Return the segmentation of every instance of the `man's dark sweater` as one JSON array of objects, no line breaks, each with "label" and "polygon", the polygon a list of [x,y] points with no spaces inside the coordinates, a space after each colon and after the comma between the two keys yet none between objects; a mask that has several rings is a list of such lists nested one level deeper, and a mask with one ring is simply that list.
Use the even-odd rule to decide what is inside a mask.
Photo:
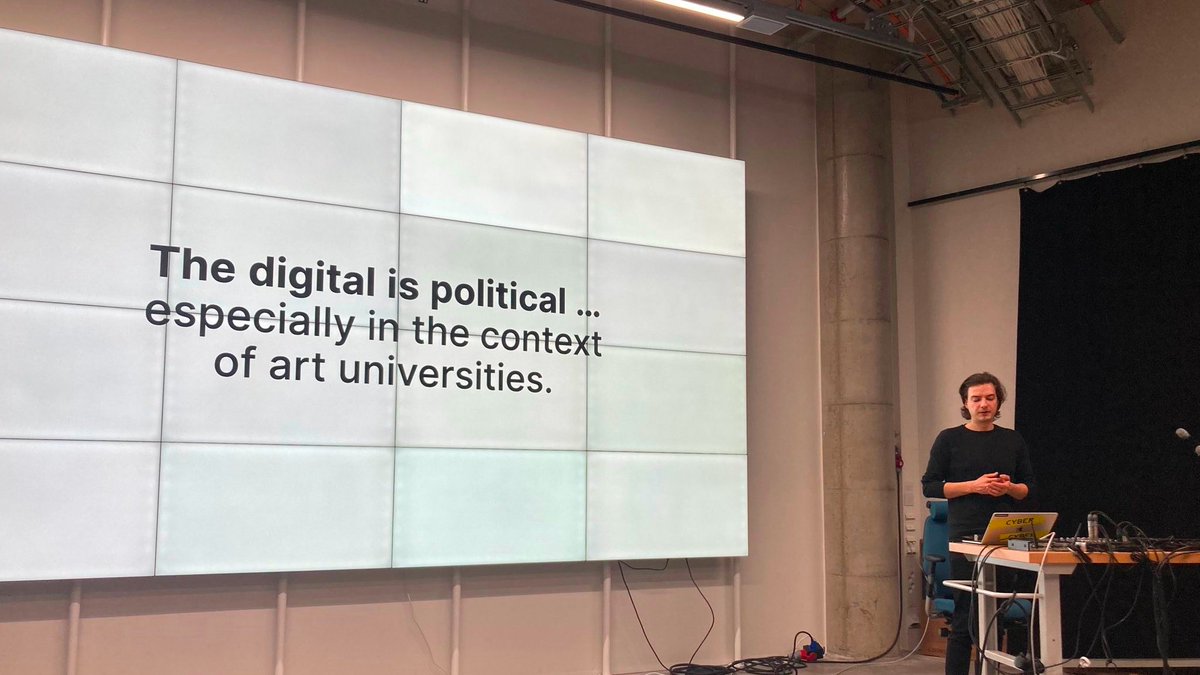
[{"label": "man's dark sweater", "polygon": [[[944,485],[948,482],[972,481],[984,474],[995,472],[1008,475],[1013,483],[1022,483],[1028,486],[1032,495],[1034,487],[1028,447],[1019,433],[1011,429],[996,427],[986,432],[971,431],[963,425],[942,430],[933,444],[926,472],[922,479],[924,497],[945,498]],[[982,533],[993,513],[1019,510],[1013,497],[1006,495],[995,497],[972,493],[949,501],[949,533],[951,540]]]}]

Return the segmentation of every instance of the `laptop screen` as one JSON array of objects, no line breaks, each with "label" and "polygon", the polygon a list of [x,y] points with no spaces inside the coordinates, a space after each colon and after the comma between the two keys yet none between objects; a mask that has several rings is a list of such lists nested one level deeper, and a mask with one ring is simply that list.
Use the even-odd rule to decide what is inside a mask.
[{"label": "laptop screen", "polygon": [[1036,540],[1049,535],[1058,514],[1051,512],[1026,512],[1022,513],[993,513],[980,543],[997,545],[1006,543],[1010,539]]}]

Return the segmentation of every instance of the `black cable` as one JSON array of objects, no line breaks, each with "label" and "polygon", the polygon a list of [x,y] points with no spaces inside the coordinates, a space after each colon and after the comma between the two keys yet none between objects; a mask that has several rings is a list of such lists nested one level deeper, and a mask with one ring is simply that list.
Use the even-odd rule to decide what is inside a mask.
[{"label": "black cable", "polygon": [[1078,543],[1072,542],[1067,545],[1069,549],[1083,565],[1078,569],[1082,570],[1091,592],[1085,601],[1079,612],[1079,619],[1076,623],[1076,630],[1073,648],[1067,652],[1070,654],[1078,654],[1081,646],[1083,619],[1092,600],[1097,597],[1097,588],[1089,570],[1093,563],[1090,557],[1080,549]]},{"label": "black cable", "polygon": [[665,571],[670,563],[670,559],[665,560],[661,567],[638,567],[622,561],[618,561],[618,569],[625,589],[629,598],[643,636],[660,666],[672,675],[729,675],[736,672],[729,666],[697,664],[692,662],[715,627],[715,611],[695,579],[689,559],[684,558],[689,577],[700,596],[704,601],[710,612],[710,625],[687,663],[675,664],[669,667],[664,664],[648,635],[624,573],[625,568],[642,571]]},{"label": "black cable", "polygon": [[[1004,599],[990,617],[984,634],[990,636],[998,617],[1005,616],[1010,608],[1015,604],[1017,592],[1015,589],[1009,598]],[[1025,611],[1023,607],[1021,611]]]},{"label": "black cable", "polygon": [[[1092,590],[1080,614],[1076,635],[1076,650],[1081,646],[1080,638],[1084,613],[1093,598],[1097,599],[1097,625],[1091,641],[1082,655],[1092,654],[1098,640],[1106,663],[1113,663],[1113,657],[1106,625],[1106,617],[1109,599],[1117,567],[1114,548],[1110,543],[1105,546],[1109,559],[1097,584],[1092,585],[1090,575],[1086,575]],[[1122,532],[1128,527],[1137,528],[1128,522],[1118,523],[1102,511],[1089,512],[1102,517],[1114,526],[1114,537],[1110,537],[1106,528],[1100,526],[1099,531],[1104,541],[1111,542],[1123,536]],[[1085,555],[1075,547],[1074,551],[1077,557],[1092,565],[1090,551]],[[1102,587],[1104,592],[1098,595]]]},{"label": "black cable", "polygon": [[[1094,580],[1090,570],[1095,564],[1088,553],[1083,551],[1075,541],[1067,546],[1071,552],[1083,563],[1082,571],[1091,591],[1079,612],[1079,619],[1076,624],[1076,631],[1074,641],[1074,646],[1068,653],[1082,655],[1090,653],[1091,646],[1086,651],[1082,650],[1082,634],[1084,618],[1090,605],[1093,600],[1099,602],[1099,588],[1103,583],[1111,567],[1105,566],[1099,580]],[[1094,635],[1091,645],[1094,645],[1096,639]]]},{"label": "black cable", "polygon": [[640,571],[662,571],[666,570],[670,563],[671,559],[666,559],[661,567],[639,567],[623,561],[619,561],[619,564],[623,565],[629,569]]},{"label": "black cable", "polygon": [[[1105,629],[1109,600],[1116,575],[1117,562],[1116,564],[1114,547],[1110,544],[1107,548],[1109,560],[1106,570],[1113,570],[1109,577],[1099,604],[1098,627],[1102,649],[1107,663],[1111,663],[1114,659],[1113,652],[1108,639],[1108,631]],[[1105,530],[1101,528],[1100,530],[1105,539],[1109,539]],[[1120,533],[1121,528],[1118,523],[1116,535]]]},{"label": "black cable", "polygon": [[[1092,601],[1107,603],[1108,592],[1111,587],[1111,576],[1121,567],[1112,563],[1105,565],[1099,581],[1093,580],[1090,570],[1095,564],[1089,555],[1083,552],[1075,541],[1067,544],[1068,548],[1083,565],[1081,569],[1091,591],[1079,613],[1073,648],[1067,652],[1074,655],[1067,660],[1090,654],[1100,636],[1101,631],[1106,632],[1121,625],[1132,616],[1138,602],[1145,577],[1145,574],[1138,574],[1138,583],[1133,601],[1129,608],[1121,618],[1112,624],[1104,624],[1104,612],[1098,607],[1097,629],[1087,650],[1081,650],[1083,625],[1087,610]],[[1103,601],[1099,593],[1101,586],[1106,588]],[[1109,551],[1110,562],[1114,555]]]},{"label": "black cable", "polygon": [[[1170,565],[1171,558],[1184,553],[1192,552],[1188,545],[1183,545],[1166,554],[1152,569],[1152,602],[1154,623],[1156,635],[1156,643],[1162,662],[1163,672],[1167,674],[1174,672],[1169,663],[1169,637],[1170,633],[1169,606],[1178,587],[1174,574],[1174,570]],[[1162,578],[1164,571],[1168,574],[1172,583],[1172,598],[1166,599]],[[1175,544],[1171,540],[1166,543]]]},{"label": "black cable", "polygon": [[[1083,621],[1087,607],[1093,599],[1098,599],[1099,586],[1103,584],[1108,573],[1116,565],[1105,565],[1105,571],[1101,576],[1099,584],[1093,581],[1088,568],[1095,564],[1088,553],[1083,552],[1076,541],[1070,541],[1065,544],[1069,551],[1082,563],[1082,567],[1078,568],[1084,571],[1084,576],[1092,590],[1080,611],[1080,617],[1076,624],[1075,647],[1067,652],[1073,656],[1069,656],[1058,662],[1041,666],[1042,670],[1061,666],[1079,658],[1078,653],[1081,642]],[[1088,651],[1095,646],[1096,634]],[[1101,621],[1098,625],[1098,630],[1104,625]],[[1037,663],[1031,657],[1031,663]],[[1030,640],[1031,647],[1034,641]]]},{"label": "black cable", "polygon": [[816,640],[812,635],[806,631],[798,631],[794,636],[792,646],[791,655],[794,657],[797,653],[797,647],[798,639],[801,634],[807,635],[811,643]]},{"label": "black cable", "polygon": [[1155,568],[1152,574],[1152,603],[1156,636],[1156,645],[1162,660],[1163,673],[1169,675],[1172,671],[1169,662],[1169,623],[1166,611],[1162,582],[1161,569]]},{"label": "black cable", "polygon": [[[1133,601],[1126,613],[1116,622],[1103,627],[1106,631],[1118,626],[1126,621],[1137,607],[1147,574],[1153,577],[1154,570],[1165,571],[1173,576],[1174,571],[1170,564],[1172,558],[1181,555],[1200,552],[1200,540],[1176,540],[1172,537],[1161,539],[1155,539],[1148,536],[1138,527],[1126,522],[1118,524],[1118,535],[1139,548],[1130,554],[1135,564],[1135,570],[1139,571],[1138,582]],[[1097,589],[1085,567],[1096,564],[1071,541],[1067,546],[1084,564],[1085,575],[1093,592],[1088,601],[1097,594]],[[1077,651],[1072,650],[1070,655],[1058,663],[1046,664],[1046,668],[1061,666],[1079,658]],[[1076,648],[1079,648],[1079,640],[1082,630],[1083,617],[1087,604],[1086,602],[1076,629]],[[1165,550],[1168,552],[1158,560],[1154,559],[1157,553]],[[1110,545],[1108,552],[1110,561],[1114,559],[1114,551]],[[1156,624],[1156,634],[1164,629],[1169,629],[1169,625],[1160,627]],[[1111,562],[1105,567],[1106,571],[1119,565]],[[1128,536],[1128,531],[1137,531],[1133,536]],[[1165,661],[1164,666],[1169,671],[1169,661]],[[1169,601],[1164,604],[1164,609],[1169,609]],[[1095,644],[1095,636],[1089,651]]]},{"label": "black cable", "polygon": [[[653,654],[661,667],[666,671],[667,667],[663,662],[659,656],[648,635],[639,613],[631,591],[626,579],[624,572],[624,568],[627,564],[623,561],[618,561],[618,568],[622,581],[631,603],[634,612],[644,637]],[[669,558],[664,564],[663,569],[665,570],[670,561]]]},{"label": "black cable", "polygon": [[[1173,592],[1179,588],[1169,561],[1175,556],[1200,552],[1200,541],[1154,540],[1129,522],[1115,523],[1106,515],[1098,512],[1114,525],[1116,536],[1139,547],[1131,556],[1142,567],[1148,567],[1158,579],[1159,604],[1162,610],[1155,613],[1157,639],[1163,659],[1165,673],[1171,673],[1164,636],[1170,634],[1166,611],[1170,604],[1160,580],[1163,571],[1170,577]],[[798,658],[797,646],[800,635],[806,635],[813,644],[817,641],[808,631],[799,631],[794,635],[790,655],[741,659],[724,666],[689,663],[665,666],[649,638],[624,573],[624,568],[646,571],[663,571],[671,564],[668,558],[661,567],[639,567],[618,560],[620,574],[644,637],[659,664],[672,675],[733,675],[742,672],[752,675],[794,675],[809,665]],[[1089,603],[1098,598],[1098,626],[1087,652],[1091,652],[1097,640],[1101,640],[1108,662],[1113,662],[1107,643],[1107,631],[1124,623],[1131,615],[1137,604],[1145,575],[1139,575],[1139,582],[1133,603],[1122,618],[1112,624],[1105,624],[1104,617],[1114,569],[1118,567],[1115,556],[1116,547],[1110,544],[1106,547],[1109,561],[1097,584],[1088,571],[1094,564],[1075,542],[1068,542],[1067,547],[1083,563],[1081,567],[1092,590],[1082,610],[1075,637],[1076,651],[1080,645],[1083,616]],[[710,611],[710,626],[690,658],[695,658],[715,626],[715,611],[694,576],[689,559],[685,560],[690,579]],[[827,663],[860,664],[874,661],[889,653],[898,641],[903,615],[903,593],[901,589],[901,610],[895,638],[886,651],[869,659],[846,661],[823,661]],[[991,555],[1004,546],[990,546],[975,558],[973,585],[978,590],[979,571]],[[990,634],[997,618],[1007,610],[1016,597],[1007,598],[990,618],[985,633]],[[1155,565],[1150,566],[1152,551],[1168,551]],[[1079,657],[1071,656],[1056,664],[1047,664],[1044,668],[1061,666]],[[898,558],[902,559],[902,531],[898,537]],[[973,645],[979,649],[978,636],[972,634]],[[976,594],[971,592],[971,603],[975,602]],[[978,625],[969,621],[969,629]]]},{"label": "black cable", "polygon": [[[1179,588],[1171,562],[1172,557],[1200,550],[1200,542],[1176,541],[1174,537],[1151,538],[1139,527],[1128,521],[1116,522],[1102,511],[1093,512],[1115,526],[1114,537],[1109,538],[1107,531],[1102,532],[1108,543],[1105,547],[1109,560],[1100,584],[1104,586],[1104,593],[1100,601],[1097,631],[1086,653],[1090,653],[1099,637],[1107,664],[1114,663],[1108,640],[1108,631],[1124,623],[1132,614],[1138,603],[1146,575],[1145,570],[1150,572],[1155,641],[1161,658],[1163,673],[1173,673],[1169,663],[1169,606]],[[1123,616],[1112,624],[1106,624],[1105,618],[1112,581],[1111,569],[1118,567],[1115,556],[1117,541],[1137,547],[1129,554],[1140,572],[1133,602]],[[1090,556],[1084,556],[1076,546],[1071,546],[1076,556],[1090,565]],[[1163,580],[1164,572],[1171,582],[1171,597],[1168,599]],[[1092,592],[1084,606],[1084,611],[1098,590],[1097,585],[1092,585]],[[1077,648],[1083,620],[1082,612],[1076,633]],[[1167,552],[1160,559],[1154,560],[1156,553]],[[1085,566],[1085,575],[1091,586],[1091,578]]]},{"label": "black cable", "polygon": [[[1106,626],[1105,630],[1110,630],[1119,626],[1131,617],[1139,601],[1141,592],[1143,587],[1146,574],[1137,574],[1138,582],[1132,603],[1122,618],[1112,624]],[[1143,563],[1139,563],[1141,566]]]},{"label": "black cable", "polygon": [[[637,567],[623,561],[618,561],[618,570],[643,635],[660,666],[673,675],[731,675],[742,672],[752,675],[793,675],[802,669],[807,668],[808,664],[798,658],[796,649],[800,635],[807,635],[811,643],[816,641],[812,634],[806,631],[798,631],[793,638],[792,649],[790,655],[747,658],[735,661],[726,666],[697,664],[693,663],[676,664],[668,668],[660,658],[648,635],[624,573],[625,568],[647,571],[664,571],[670,563],[670,558],[664,562],[662,567]],[[897,587],[899,599],[896,632],[890,645],[881,653],[867,659],[822,661],[835,664],[861,664],[873,662],[890,653],[897,643],[903,626],[903,606],[904,594],[903,585],[898,583]],[[715,611],[695,579],[689,559],[685,559],[689,577],[710,611],[710,626],[690,658],[694,659],[715,626]],[[897,554],[898,570],[903,568],[903,526],[898,522],[902,512],[901,493],[901,473],[897,469]],[[991,547],[989,555],[1001,547]]]},{"label": "black cable", "polygon": [[[739,672],[744,672],[750,675],[793,675],[808,665],[795,657],[795,647],[800,634],[808,635],[810,641],[816,641],[808,631],[800,631],[793,637],[793,650],[790,656],[759,657],[739,660],[726,666],[689,663],[666,666],[658,654],[648,635],[624,572],[625,568],[643,571],[664,571],[669,565],[671,559],[667,559],[661,567],[638,567],[622,561],[618,561],[618,567],[623,585],[629,598],[643,636],[659,664],[663,669],[672,675],[733,675]],[[710,626],[693,653],[691,659],[695,657],[715,626],[715,611],[695,579],[689,560],[684,558],[691,581],[710,610]]]},{"label": "black cable", "polygon": [[[1034,632],[1035,619],[1032,615],[1032,610],[1040,598],[1044,598],[1048,593],[1044,584],[1045,578],[1044,569],[1056,534],[1051,533],[1045,547],[1037,573],[1037,580],[1034,585],[1034,596],[1031,603],[1031,609],[1029,613],[1027,653],[1029,667],[1035,675],[1045,670],[1044,665],[1039,669],[1040,662],[1037,657],[1037,648],[1042,645],[1035,639]],[[1022,667],[1023,673],[1026,668]]]},{"label": "black cable", "polygon": [[[972,590],[969,597],[968,622],[968,635],[971,639],[973,648],[981,655],[985,649],[981,641],[982,637],[978,635],[977,620],[973,619],[978,614],[978,606],[977,601],[979,585],[979,579],[983,566],[994,553],[1004,547],[996,545],[988,545],[976,558],[973,562],[972,573]],[[990,634],[990,622],[987,632]]]},{"label": "black cable", "polygon": [[[1155,565],[1152,580],[1152,593],[1155,617],[1156,641],[1163,663],[1163,672],[1168,674],[1174,671],[1169,664],[1169,646],[1170,624],[1169,608],[1175,594],[1178,590],[1178,584],[1173,567],[1169,564],[1172,558],[1183,554],[1197,552],[1200,548],[1191,544],[1180,543],[1178,547],[1168,553]],[[1155,591],[1153,579],[1160,578],[1163,570],[1169,574],[1172,584],[1172,597],[1161,602]]]},{"label": "black cable", "polygon": [[692,664],[677,664],[672,666],[668,671],[671,675],[731,675],[738,672],[727,666]]},{"label": "black cable", "polygon": [[808,664],[802,661],[784,656],[772,656],[743,659],[730,664],[730,672],[742,672],[752,675],[793,675],[801,669],[807,668]]},{"label": "black cable", "polygon": [[723,675],[734,672],[726,666],[712,666],[694,663],[697,654],[711,633],[715,625],[715,611],[695,579],[690,564],[690,559],[684,558],[689,577],[700,596],[706,604],[710,613],[710,625],[704,636],[693,652],[687,663],[672,665],[669,671],[673,675]]}]

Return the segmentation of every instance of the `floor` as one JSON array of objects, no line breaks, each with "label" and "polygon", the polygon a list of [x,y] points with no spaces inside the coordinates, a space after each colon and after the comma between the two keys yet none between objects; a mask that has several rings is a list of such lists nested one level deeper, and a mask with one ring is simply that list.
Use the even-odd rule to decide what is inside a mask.
[{"label": "floor", "polygon": [[[944,659],[940,657],[924,656],[917,653],[902,660],[884,659],[870,664],[844,665],[831,662],[821,662],[813,664],[801,671],[797,671],[799,675],[837,675],[846,671],[851,675],[944,675]],[[1162,672],[1161,668],[1130,669],[1126,668],[1110,668],[1103,671],[1107,675],[1155,675]],[[1173,667],[1174,675],[1200,675],[1200,668],[1188,667]],[[1075,675],[1083,675],[1094,669],[1068,668],[1065,672]]]},{"label": "floor", "polygon": [[898,662],[895,658],[882,660],[869,664],[864,664],[851,667],[833,663],[821,663],[807,669],[801,675],[833,675],[847,670],[852,675],[942,675],[944,671],[944,659],[940,657],[932,657],[915,654]]},{"label": "floor", "polygon": [[[804,669],[797,671],[797,675],[837,675],[846,671],[850,675],[944,675],[944,659],[940,657],[932,657],[915,654],[902,660],[897,657],[891,657],[867,664],[840,664],[829,660],[810,664]],[[661,671],[652,671],[643,675],[666,675]]]},{"label": "floor", "polygon": [[[944,675],[944,660],[940,657],[931,657],[916,654],[900,662],[883,660],[874,664],[865,664],[849,670],[850,675]],[[823,663],[804,670],[800,675],[835,675],[850,667],[829,663]],[[1104,670],[1105,675],[1155,675],[1164,671],[1160,668],[1109,668]],[[1185,666],[1172,668],[1174,675],[1193,675],[1200,674],[1200,668]],[[1067,673],[1073,675],[1083,675],[1096,668],[1086,669],[1075,667],[1065,669]]]}]

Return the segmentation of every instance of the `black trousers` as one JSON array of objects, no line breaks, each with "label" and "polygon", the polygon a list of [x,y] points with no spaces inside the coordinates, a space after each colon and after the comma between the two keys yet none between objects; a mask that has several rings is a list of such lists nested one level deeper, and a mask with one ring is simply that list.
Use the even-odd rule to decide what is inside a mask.
[{"label": "black trousers", "polygon": [[[945,667],[945,675],[966,675],[970,672],[971,654],[979,636],[972,637],[977,632],[976,605],[970,592],[954,591],[955,609],[950,622],[950,632],[947,643]],[[1033,574],[1003,567],[996,567],[996,577],[997,587],[1002,590],[1031,591],[1034,585]],[[998,617],[996,623],[1007,629],[1008,653],[1020,653],[1027,650],[1029,624],[1023,621],[1018,625],[1010,625]],[[974,563],[961,554],[950,553],[950,573],[952,580],[974,579]]]}]

